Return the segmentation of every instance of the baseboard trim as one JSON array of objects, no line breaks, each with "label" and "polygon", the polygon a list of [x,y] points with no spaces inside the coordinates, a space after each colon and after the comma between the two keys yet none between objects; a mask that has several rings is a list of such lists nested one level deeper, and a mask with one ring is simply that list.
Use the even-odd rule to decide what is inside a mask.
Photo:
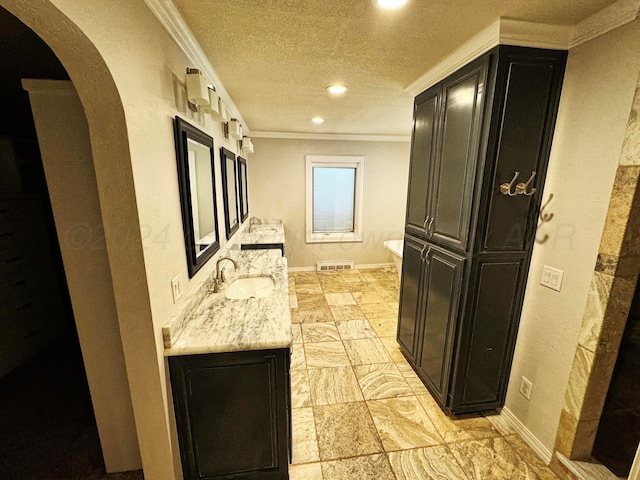
[{"label": "baseboard trim", "polygon": [[553,454],[545,447],[507,407],[503,407],[501,414],[529,446],[534,450],[536,454],[548,464],[551,462]]}]

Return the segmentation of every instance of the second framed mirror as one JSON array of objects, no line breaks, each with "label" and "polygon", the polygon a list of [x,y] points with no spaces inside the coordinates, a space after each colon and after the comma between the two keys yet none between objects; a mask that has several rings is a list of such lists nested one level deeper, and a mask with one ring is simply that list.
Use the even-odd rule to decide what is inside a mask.
[{"label": "second framed mirror", "polygon": [[239,197],[240,216],[241,222],[244,222],[248,216],[249,209],[248,206],[248,191],[247,168],[247,163],[246,159],[238,156],[237,158],[238,164],[238,175]]},{"label": "second framed mirror", "polygon": [[229,239],[239,227],[238,191],[237,184],[237,162],[235,154],[222,146],[220,155],[222,172],[223,194],[226,238]]}]

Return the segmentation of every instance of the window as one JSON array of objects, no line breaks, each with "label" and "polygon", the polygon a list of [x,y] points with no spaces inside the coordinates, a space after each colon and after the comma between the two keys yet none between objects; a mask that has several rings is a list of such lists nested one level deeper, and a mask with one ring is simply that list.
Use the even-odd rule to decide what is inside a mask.
[{"label": "window", "polygon": [[306,242],[353,242],[362,241],[362,220],[364,163],[365,157],[361,156],[342,156],[306,155],[306,181],[307,185],[306,202]]}]

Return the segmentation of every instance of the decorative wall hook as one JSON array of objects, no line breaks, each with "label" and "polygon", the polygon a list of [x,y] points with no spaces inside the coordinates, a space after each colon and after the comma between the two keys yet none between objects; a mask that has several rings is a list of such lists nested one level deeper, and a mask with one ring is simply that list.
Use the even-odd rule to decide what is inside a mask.
[{"label": "decorative wall hook", "polygon": [[520,172],[516,171],[513,178],[510,183],[506,183],[506,182],[500,185],[500,192],[504,195],[514,196],[518,195],[517,186],[515,191],[512,191],[513,188],[518,177]]},{"label": "decorative wall hook", "polygon": [[527,196],[531,196],[535,193],[536,189],[537,188],[532,188],[528,190],[529,186],[533,181],[535,177],[537,172],[533,171],[529,179],[526,183],[519,183],[516,187],[516,194],[523,194]]}]

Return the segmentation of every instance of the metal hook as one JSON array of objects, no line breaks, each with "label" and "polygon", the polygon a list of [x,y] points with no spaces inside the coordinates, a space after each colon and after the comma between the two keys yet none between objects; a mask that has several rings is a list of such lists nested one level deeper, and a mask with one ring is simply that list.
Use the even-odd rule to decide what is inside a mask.
[{"label": "metal hook", "polygon": [[531,196],[535,193],[536,189],[537,188],[530,188],[532,189],[528,191],[526,190],[530,187],[529,186],[533,181],[535,177],[537,172],[533,171],[529,179],[526,183],[519,183],[516,187],[516,194],[523,194],[527,196]]},{"label": "metal hook", "polygon": [[514,196],[518,195],[517,186],[515,191],[512,192],[512,189],[518,177],[520,172],[516,171],[514,176],[510,183],[506,183],[506,182],[500,185],[500,192],[504,195]]}]

